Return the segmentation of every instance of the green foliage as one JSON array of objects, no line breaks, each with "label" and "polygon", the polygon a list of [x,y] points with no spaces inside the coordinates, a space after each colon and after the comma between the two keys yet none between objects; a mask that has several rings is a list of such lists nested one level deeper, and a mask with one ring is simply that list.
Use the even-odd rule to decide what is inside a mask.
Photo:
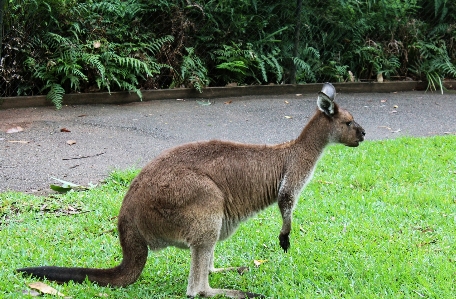
[{"label": "green foliage", "polygon": [[446,76],[456,78],[456,66],[452,63],[447,51],[447,49],[444,42],[430,43],[418,42],[411,46],[420,53],[420,59],[416,61],[415,67],[410,67],[411,71],[420,77],[424,75],[428,83],[428,89],[433,90],[439,89],[443,95],[444,87],[442,81]]},{"label": "green foliage", "polygon": [[34,93],[37,85],[40,93],[46,91],[48,99],[54,103],[57,108],[61,107],[64,94],[69,92],[107,90],[108,92],[122,90],[133,91],[142,99],[139,83],[150,80],[168,66],[157,62],[154,56],[164,45],[173,41],[173,36],[164,36],[156,38],[153,33],[142,31],[139,21],[141,14],[145,12],[144,5],[133,1],[114,1],[75,3],[63,12],[59,10],[53,11],[53,7],[44,3],[48,13],[53,16],[50,21],[54,26],[45,31],[37,32],[27,45],[27,57],[24,63],[24,69],[35,82],[27,88],[21,89],[21,93]]},{"label": "green foliage", "polygon": [[[172,88],[178,86],[195,88],[201,92],[205,86],[221,86],[235,82],[239,84],[301,83],[331,81],[375,81],[379,74],[390,80],[411,78],[429,81],[429,89],[441,89],[443,78],[456,78],[456,2],[447,0],[372,0],[364,1],[348,0],[303,2],[300,15],[296,15],[296,4],[286,1],[254,0],[191,1],[107,0],[82,1],[66,0],[30,1],[10,0],[5,10],[0,75],[0,86],[6,95],[28,95],[44,93],[58,105],[64,93],[75,92],[129,90],[141,95],[140,89]],[[301,35],[295,37],[298,28]]]},{"label": "green foliage", "polygon": [[399,58],[393,55],[387,56],[388,54],[382,47],[382,46],[370,40],[367,46],[362,47],[355,51],[356,56],[359,60],[359,64],[365,67],[357,74],[359,78],[364,77],[370,78],[375,77],[379,74],[385,75],[387,77],[392,74],[396,74],[400,66]]},{"label": "green foliage", "polygon": [[235,82],[239,84],[255,84],[268,83],[270,74],[274,75],[276,84],[282,80],[283,72],[282,67],[278,61],[280,52],[280,49],[276,47],[273,48],[270,53],[262,54],[257,52],[251,43],[247,43],[245,49],[242,49],[242,44],[223,45],[223,49],[219,49],[214,51],[215,60],[220,63],[215,68],[225,71],[219,74],[218,78],[226,82]]},{"label": "green foliage", "polygon": [[181,86],[194,88],[201,93],[203,88],[209,85],[209,79],[207,75],[207,70],[205,66],[203,61],[195,54],[194,48],[186,48],[187,54],[183,58],[181,65],[180,73],[175,73],[174,80],[170,87],[177,87]]},{"label": "green foliage", "polygon": [[[296,67],[296,82],[300,83],[313,82],[317,82],[317,72],[324,72],[324,68],[320,68],[320,54],[316,48],[305,46],[299,53],[298,57],[293,57],[293,62]],[[333,74],[330,72],[330,76]]]}]

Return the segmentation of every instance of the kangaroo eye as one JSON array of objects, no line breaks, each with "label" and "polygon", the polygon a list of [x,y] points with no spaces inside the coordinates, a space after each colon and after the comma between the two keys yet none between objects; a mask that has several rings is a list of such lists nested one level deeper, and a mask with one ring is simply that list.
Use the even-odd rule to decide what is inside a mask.
[{"label": "kangaroo eye", "polygon": [[353,122],[351,120],[350,122],[346,122],[347,127],[348,126],[351,126]]}]

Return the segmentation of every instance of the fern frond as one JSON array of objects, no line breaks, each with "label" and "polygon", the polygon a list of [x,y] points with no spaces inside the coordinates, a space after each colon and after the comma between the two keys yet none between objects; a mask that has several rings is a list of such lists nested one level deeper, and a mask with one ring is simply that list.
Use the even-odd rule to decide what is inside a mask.
[{"label": "fern frond", "polygon": [[260,70],[264,83],[268,81],[266,67],[265,68],[265,63],[263,59],[257,58],[256,61]]},{"label": "fern frond", "polygon": [[84,53],[81,57],[83,63],[87,64],[90,66],[95,68],[98,72],[102,79],[105,75],[105,68],[101,61],[100,60],[100,56],[98,55],[86,53]]},{"label": "fern frond", "polygon": [[61,109],[63,100],[63,96],[65,93],[65,91],[61,85],[56,83],[53,83],[49,85],[50,89],[46,96],[46,98],[52,102],[55,105],[56,109]]}]

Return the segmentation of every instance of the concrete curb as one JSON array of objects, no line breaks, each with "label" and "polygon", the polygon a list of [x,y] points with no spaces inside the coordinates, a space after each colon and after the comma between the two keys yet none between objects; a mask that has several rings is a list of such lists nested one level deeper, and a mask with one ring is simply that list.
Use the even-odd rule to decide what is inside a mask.
[{"label": "concrete curb", "polygon": [[[254,95],[275,95],[299,93],[303,94],[316,93],[321,89],[321,83],[316,84],[292,85],[267,85],[228,87],[213,87],[205,88],[201,94],[194,89],[181,88],[177,89],[146,90],[142,91],[143,97],[143,101],[147,101],[168,99],[211,98],[236,97]],[[426,82],[416,81],[397,81],[380,83],[375,82],[369,83],[334,83],[338,93],[371,93],[394,92],[418,90],[425,90],[427,86]],[[140,101],[135,93],[123,92],[118,92],[108,93],[102,92],[100,93],[80,93],[68,94],[64,96],[64,105],[106,104],[123,104]],[[20,96],[18,97],[8,97],[0,98],[0,109],[51,106],[53,105],[50,101],[46,100],[46,96]],[[456,81],[447,81],[443,85],[448,89],[456,88]]]}]

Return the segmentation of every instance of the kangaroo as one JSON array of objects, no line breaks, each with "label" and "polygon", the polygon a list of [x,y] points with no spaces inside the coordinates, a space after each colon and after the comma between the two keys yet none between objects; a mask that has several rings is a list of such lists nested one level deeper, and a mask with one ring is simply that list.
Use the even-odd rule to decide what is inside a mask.
[{"label": "kangaroo", "polygon": [[72,281],[81,283],[86,279],[102,286],[124,287],[135,282],[144,268],[148,254],[148,249],[157,250],[170,246],[191,249],[191,264],[186,295],[191,298],[197,296],[210,297],[221,294],[231,298],[242,298],[265,297],[259,294],[237,290],[211,288],[208,279],[209,273],[235,269],[234,267],[218,269],[214,267],[214,249],[217,242],[231,236],[240,223],[277,201],[283,222],[279,237],[279,245],[286,253],[290,246],[289,236],[291,229],[292,215],[298,196],[312,176],[314,168],[326,145],[330,143],[339,143],[352,147],[358,146],[365,136],[365,130],[354,121],[351,114],[334,103],[336,92],[333,84],[325,83],[318,95],[317,102],[318,109],[297,139],[279,145],[254,145],[215,140],[185,144],[165,151],[145,166],[133,181],[123,200],[118,219],[118,232],[123,255],[121,264],[110,269],[71,268],[48,266],[25,268],[16,270],[35,277],[62,282]]}]

